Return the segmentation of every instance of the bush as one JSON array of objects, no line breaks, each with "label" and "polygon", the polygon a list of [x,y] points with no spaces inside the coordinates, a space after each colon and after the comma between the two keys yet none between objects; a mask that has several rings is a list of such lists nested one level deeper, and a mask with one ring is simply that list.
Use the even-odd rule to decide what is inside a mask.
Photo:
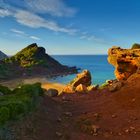
[{"label": "bush", "polygon": [[4,86],[0,85],[0,92],[4,94],[5,95],[13,93],[12,92],[9,88]]},{"label": "bush", "polygon": [[1,125],[6,123],[8,120],[10,116],[9,113],[10,115],[8,107],[1,107],[0,110],[0,123]]},{"label": "bush", "polygon": [[140,49],[140,44],[136,43],[134,44],[133,44],[131,49]]},{"label": "bush", "polygon": [[14,120],[18,119],[22,117],[27,113],[35,109],[39,102],[39,96],[42,95],[43,95],[43,90],[40,83],[35,83],[37,84],[28,85],[30,84],[23,85],[19,88],[16,88],[12,91],[11,91],[6,87],[1,86],[3,90],[6,94],[5,96],[0,96],[0,124],[4,124],[9,120]]},{"label": "bush", "polygon": [[26,111],[26,107],[24,103],[22,102],[17,103],[19,102],[14,102],[16,103],[11,103],[8,105],[6,106],[9,108],[10,112],[10,119],[15,119],[13,120],[21,118],[24,114],[25,116]]}]

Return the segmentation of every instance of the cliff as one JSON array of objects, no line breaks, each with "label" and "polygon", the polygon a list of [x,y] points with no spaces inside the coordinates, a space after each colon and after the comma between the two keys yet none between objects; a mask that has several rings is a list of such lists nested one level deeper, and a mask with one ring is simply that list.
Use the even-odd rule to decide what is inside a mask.
[{"label": "cliff", "polygon": [[120,80],[125,80],[133,74],[139,71],[140,63],[140,49],[138,48],[127,49],[123,49],[119,47],[113,47],[108,50],[108,62],[114,66],[115,68],[115,72],[114,72],[117,79]]}]

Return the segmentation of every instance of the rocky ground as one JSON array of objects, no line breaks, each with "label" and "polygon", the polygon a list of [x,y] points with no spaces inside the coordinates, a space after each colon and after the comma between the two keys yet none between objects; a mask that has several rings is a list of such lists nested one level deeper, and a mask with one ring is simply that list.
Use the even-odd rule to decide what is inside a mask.
[{"label": "rocky ground", "polygon": [[45,96],[42,103],[37,111],[33,113],[22,121],[15,125],[11,127],[16,133],[16,140],[59,140],[57,139],[66,140],[107,140],[105,139],[112,140],[140,140],[140,111],[139,113],[140,105],[140,93],[139,95],[140,88],[139,83],[140,85],[140,75],[133,75],[125,84],[121,89],[115,92],[111,92],[107,89],[97,90],[87,94],[82,94],[78,93],[74,94],[64,94],[60,96],[54,97],[52,98]]}]

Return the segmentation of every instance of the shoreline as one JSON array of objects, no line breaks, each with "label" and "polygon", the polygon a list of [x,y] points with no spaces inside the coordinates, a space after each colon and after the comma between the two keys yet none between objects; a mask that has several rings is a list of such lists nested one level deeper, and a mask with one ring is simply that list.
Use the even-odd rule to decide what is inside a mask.
[{"label": "shoreline", "polygon": [[47,76],[46,78],[42,76],[38,76],[34,77],[30,77],[22,78],[24,77],[8,80],[4,81],[0,81],[0,85],[1,83],[2,85],[10,88],[13,89],[23,84],[33,84],[39,82],[41,83],[41,86],[42,88],[47,90],[51,88],[56,89],[60,92],[59,93],[61,92],[66,85],[66,84],[59,83],[55,82],[50,82],[48,78],[47,80]]}]

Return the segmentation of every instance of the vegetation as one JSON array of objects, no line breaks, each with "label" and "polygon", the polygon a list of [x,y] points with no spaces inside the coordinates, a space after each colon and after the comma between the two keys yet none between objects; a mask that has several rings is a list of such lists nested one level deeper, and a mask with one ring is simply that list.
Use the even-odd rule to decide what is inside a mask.
[{"label": "vegetation", "polygon": [[106,83],[104,83],[101,85],[100,85],[99,89],[103,89],[107,87],[109,84],[105,82]]},{"label": "vegetation", "polygon": [[2,126],[7,123],[7,122],[11,120],[15,120],[20,118],[29,112],[35,109],[37,105],[39,102],[39,97],[43,95],[43,90],[40,83],[37,83],[32,85],[26,84],[28,85],[23,85],[20,87],[16,88],[13,90],[8,89],[8,88],[1,85],[0,86],[0,92],[4,94],[0,96],[0,126]]},{"label": "vegetation", "polygon": [[140,44],[136,43],[134,44],[133,44],[131,49],[140,49]]},{"label": "vegetation", "polygon": [[[38,57],[39,51],[39,49],[36,43],[34,43],[30,45],[25,48],[19,52],[15,55],[9,58],[7,58],[6,57],[5,62],[10,63],[16,63],[23,67],[32,67],[32,66],[44,63],[43,57],[40,59],[39,55]],[[41,50],[41,47],[40,48]],[[42,49],[43,51],[43,48]]]}]

